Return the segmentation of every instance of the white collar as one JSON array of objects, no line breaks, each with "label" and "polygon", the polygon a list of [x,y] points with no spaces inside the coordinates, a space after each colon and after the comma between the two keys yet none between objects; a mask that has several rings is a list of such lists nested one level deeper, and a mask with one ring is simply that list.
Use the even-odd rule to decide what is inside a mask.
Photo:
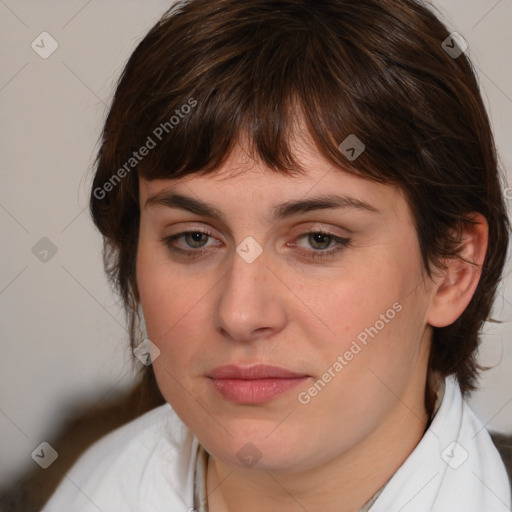
[{"label": "white collar", "polygon": [[454,377],[450,376],[445,379],[445,393],[439,409],[430,426],[414,450],[394,475],[370,510],[374,512],[510,512],[511,503],[510,486],[504,464],[487,431],[463,398],[458,384]]}]

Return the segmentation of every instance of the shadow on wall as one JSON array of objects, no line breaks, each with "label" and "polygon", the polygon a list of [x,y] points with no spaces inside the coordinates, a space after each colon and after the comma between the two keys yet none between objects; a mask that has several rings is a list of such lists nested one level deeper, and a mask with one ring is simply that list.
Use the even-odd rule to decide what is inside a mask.
[{"label": "shadow on wall", "polygon": [[13,487],[0,489],[0,512],[39,512],[66,473],[77,459],[92,443],[113,430],[165,402],[157,387],[152,371],[146,371],[132,390],[111,401],[98,406],[87,402],[65,422],[53,438],[48,440],[49,444],[58,452],[58,458],[51,466],[44,470],[35,464],[33,469],[22,475],[18,481]]},{"label": "shadow on wall", "polygon": [[[49,443],[59,454],[58,459],[46,470],[37,467],[21,477],[14,487],[7,489],[0,489],[0,512],[39,512],[66,473],[82,452],[94,442],[111,431],[165,402],[157,387],[152,371],[146,371],[138,384],[128,393],[109,403],[97,407],[87,404],[69,420]],[[510,481],[512,482],[512,436],[493,434],[492,437],[506,465]]]}]

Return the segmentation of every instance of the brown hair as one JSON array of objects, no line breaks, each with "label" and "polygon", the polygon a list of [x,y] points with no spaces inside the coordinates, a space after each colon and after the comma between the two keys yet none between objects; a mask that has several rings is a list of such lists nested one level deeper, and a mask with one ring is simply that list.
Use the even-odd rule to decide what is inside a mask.
[{"label": "brown hair", "polygon": [[[412,0],[193,0],[173,5],[137,46],[120,77],[103,133],[90,201],[93,220],[104,237],[104,259],[106,271],[122,297],[128,315],[131,345],[138,344],[136,262],[139,222],[138,173],[148,179],[180,177],[194,173],[205,174],[216,170],[243,136],[263,163],[278,173],[303,172],[290,149],[291,136],[299,116],[320,152],[335,165],[363,177],[399,187],[405,192],[416,226],[424,265],[428,274],[446,258],[457,257],[459,246],[456,234],[474,211],[483,214],[489,223],[489,244],[478,287],[466,310],[452,325],[434,330],[429,368],[445,375],[455,374],[464,393],[474,389],[480,368],[475,359],[481,329],[490,312],[506,257],[509,230],[492,134],[473,69],[465,53],[455,57],[441,46],[450,34],[428,6]],[[347,159],[338,146],[351,134],[365,143],[365,150],[356,160]]]}]

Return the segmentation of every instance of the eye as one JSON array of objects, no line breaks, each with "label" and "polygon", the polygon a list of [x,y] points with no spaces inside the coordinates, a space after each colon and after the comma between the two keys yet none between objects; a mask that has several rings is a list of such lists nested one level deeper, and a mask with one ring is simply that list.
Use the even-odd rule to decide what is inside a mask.
[{"label": "eye", "polygon": [[[212,237],[212,232],[208,230],[196,230],[192,231],[188,231],[165,237],[160,240],[167,246],[170,251],[187,256],[194,256],[194,253],[200,253],[200,250],[207,247],[208,238]],[[190,248],[191,250],[180,248],[176,243],[179,239],[183,239],[186,247]]]},{"label": "eye", "polygon": [[211,234],[199,231],[198,231],[196,232],[187,232],[182,235],[185,241],[190,247],[195,248],[203,248],[207,242],[207,238]]},{"label": "eye", "polygon": [[331,233],[323,231],[312,231],[303,234],[297,238],[300,240],[306,238],[308,243],[314,250],[298,251],[304,256],[311,259],[320,258],[328,258],[333,256],[337,253],[341,251],[350,244],[351,240],[346,238],[340,237]]}]

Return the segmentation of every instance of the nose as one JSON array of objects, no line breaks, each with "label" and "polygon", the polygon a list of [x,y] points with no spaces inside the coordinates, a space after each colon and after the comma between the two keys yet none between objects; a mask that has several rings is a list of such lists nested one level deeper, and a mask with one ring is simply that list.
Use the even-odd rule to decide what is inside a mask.
[{"label": "nose", "polygon": [[278,333],[284,328],[287,318],[283,297],[283,284],[269,267],[264,251],[257,259],[249,263],[236,253],[232,257],[231,267],[217,289],[219,294],[217,299],[213,317],[217,328],[221,331],[222,335],[236,341],[250,341],[264,337],[268,337]]}]

